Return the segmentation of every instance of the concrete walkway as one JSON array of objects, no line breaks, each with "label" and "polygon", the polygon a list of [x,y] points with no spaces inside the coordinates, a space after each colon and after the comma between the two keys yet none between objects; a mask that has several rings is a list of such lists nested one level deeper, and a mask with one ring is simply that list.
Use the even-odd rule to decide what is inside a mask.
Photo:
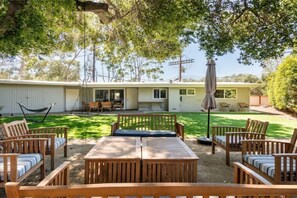
[{"label": "concrete walkway", "polygon": [[292,116],[292,115],[286,113],[278,110],[273,107],[263,106],[252,106],[251,105],[250,110],[258,112],[268,113],[271,114],[280,115],[280,116],[290,120],[297,120],[297,118]]}]

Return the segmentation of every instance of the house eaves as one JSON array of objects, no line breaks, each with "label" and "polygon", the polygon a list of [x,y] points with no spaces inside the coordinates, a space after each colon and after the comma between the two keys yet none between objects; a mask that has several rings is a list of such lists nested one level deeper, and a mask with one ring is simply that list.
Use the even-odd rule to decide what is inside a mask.
[{"label": "house eaves", "polygon": [[[4,79],[0,79],[0,84],[29,85],[33,85],[56,86],[78,87],[82,86],[92,88],[102,88],[100,87],[109,88],[120,88],[137,87],[166,88],[175,88],[200,87],[204,87],[206,83],[202,82],[99,82],[92,82],[88,83],[76,82],[66,82],[50,81],[46,81],[24,80],[16,80]],[[233,88],[246,87],[250,88],[259,86],[261,84],[253,83],[231,82],[218,82],[216,87],[227,88],[231,87]]]}]

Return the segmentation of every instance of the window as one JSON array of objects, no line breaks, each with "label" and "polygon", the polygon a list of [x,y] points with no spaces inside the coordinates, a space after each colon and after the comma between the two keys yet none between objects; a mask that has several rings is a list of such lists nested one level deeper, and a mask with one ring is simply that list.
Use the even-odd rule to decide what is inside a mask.
[{"label": "window", "polygon": [[108,101],[109,99],[109,90],[95,90],[95,101]]},{"label": "window", "polygon": [[187,95],[195,95],[195,89],[187,89]]},{"label": "window", "polygon": [[236,99],[237,97],[237,90],[235,89],[219,89],[217,90],[216,90],[215,94],[215,98],[225,98]]},{"label": "window", "polygon": [[191,88],[187,88],[189,89],[181,89],[179,90],[180,94],[180,95],[184,95],[193,96],[195,95],[195,89]]},{"label": "window", "polygon": [[179,91],[181,96],[182,95],[186,95],[187,94],[187,90],[185,89],[181,89]]},{"label": "window", "polygon": [[122,89],[97,89],[99,90],[95,90],[95,101],[112,101],[122,101],[124,98],[124,90]]},{"label": "window", "polygon": [[224,90],[216,90],[215,95],[214,93],[215,97],[216,98],[224,98]]},{"label": "window", "polygon": [[158,98],[162,99],[166,99],[167,97],[167,93],[166,89],[154,89],[153,92],[153,98],[156,99],[160,99]]}]

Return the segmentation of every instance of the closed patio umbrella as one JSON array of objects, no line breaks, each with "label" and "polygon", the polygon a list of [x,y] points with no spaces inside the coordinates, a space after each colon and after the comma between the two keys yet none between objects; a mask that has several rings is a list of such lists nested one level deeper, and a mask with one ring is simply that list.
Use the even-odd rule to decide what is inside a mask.
[{"label": "closed patio umbrella", "polygon": [[207,110],[208,114],[207,133],[207,138],[203,137],[202,138],[198,138],[198,142],[204,144],[211,144],[211,140],[209,139],[210,123],[210,110],[217,108],[217,107],[214,95],[216,91],[217,86],[216,77],[216,72],[215,63],[213,59],[209,59],[207,63],[208,68],[207,68],[205,80],[205,90],[206,94],[202,102],[201,107],[206,110]]}]

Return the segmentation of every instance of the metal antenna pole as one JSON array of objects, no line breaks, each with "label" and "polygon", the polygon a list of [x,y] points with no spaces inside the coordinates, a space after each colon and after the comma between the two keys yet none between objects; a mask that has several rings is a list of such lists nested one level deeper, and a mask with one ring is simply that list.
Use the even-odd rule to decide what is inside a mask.
[{"label": "metal antenna pole", "polygon": [[180,55],[179,60],[180,61],[177,61],[169,62],[169,66],[175,65],[179,65],[179,82],[183,81],[182,80],[182,76],[183,68],[182,64],[184,64],[193,63],[194,61],[194,59],[190,59],[182,60],[182,55]]},{"label": "metal antenna pole", "polygon": [[180,54],[179,67],[179,82],[183,81],[182,80],[182,58]]},{"label": "metal antenna pole", "polygon": [[96,69],[95,65],[96,61],[96,53],[95,55],[96,51],[96,46],[94,41],[93,50],[93,65],[92,74],[92,78],[93,82],[96,82],[95,73],[96,73]]}]

